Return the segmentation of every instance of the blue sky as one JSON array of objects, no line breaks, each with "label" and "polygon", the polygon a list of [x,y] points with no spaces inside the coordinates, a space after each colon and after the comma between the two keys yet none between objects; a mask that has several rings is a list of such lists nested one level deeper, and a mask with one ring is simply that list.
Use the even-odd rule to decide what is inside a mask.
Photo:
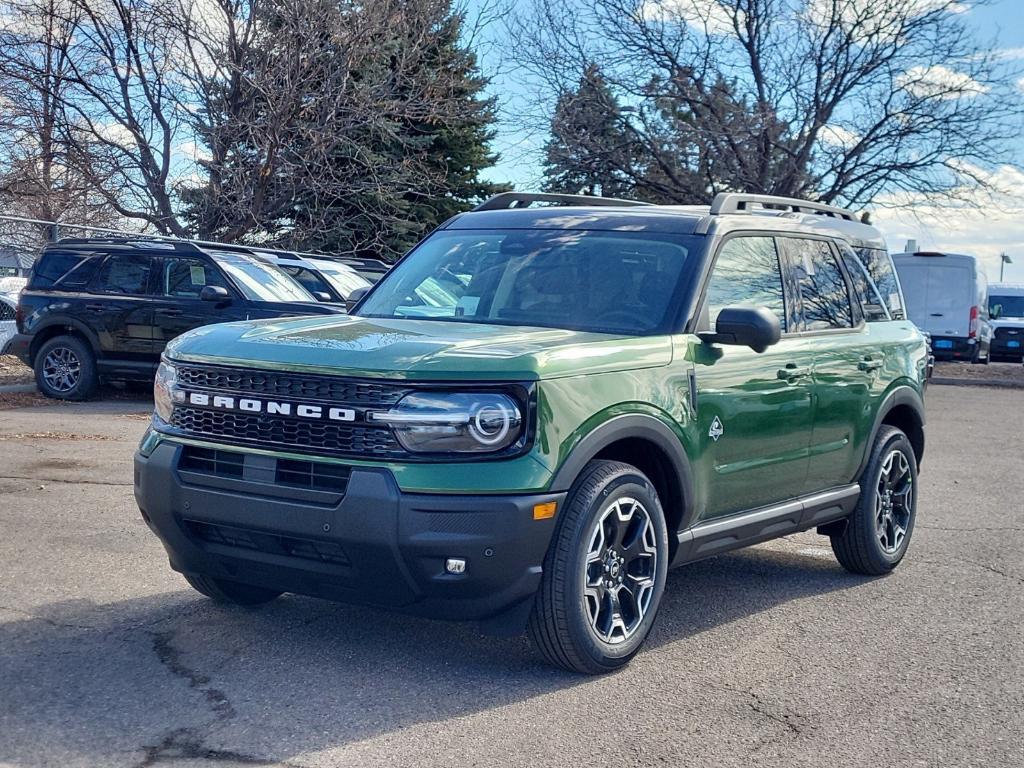
[{"label": "blue sky", "polygon": [[[991,280],[999,279],[1000,252],[1008,253],[1015,263],[1006,267],[1005,280],[1024,283],[1024,140],[1022,136],[1017,165],[998,169],[993,180],[1007,192],[984,202],[983,209],[967,206],[950,207],[919,203],[905,209],[878,208],[872,211],[873,219],[885,234],[892,251],[902,251],[908,239],[916,240],[920,249],[956,251],[977,254],[985,265]],[[490,180],[513,183],[518,189],[538,189],[540,180],[540,149],[546,137],[542,132],[524,126],[521,110],[535,108],[535,96],[517,75],[498,75],[491,83],[491,92],[499,97],[502,108],[498,136],[493,147],[501,156],[499,162],[485,174]],[[1024,66],[1024,0],[1000,0],[989,7],[977,7],[965,0],[965,19],[976,32],[980,45],[991,43]],[[483,0],[470,0],[470,8]],[[490,63],[485,55],[484,66]]]}]

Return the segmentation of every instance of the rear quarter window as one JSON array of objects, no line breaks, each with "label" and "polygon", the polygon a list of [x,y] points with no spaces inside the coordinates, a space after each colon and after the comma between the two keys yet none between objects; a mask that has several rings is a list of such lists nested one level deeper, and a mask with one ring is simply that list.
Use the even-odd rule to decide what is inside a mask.
[{"label": "rear quarter window", "polygon": [[890,256],[885,250],[869,248],[858,248],[856,253],[872,281],[877,288],[891,317],[898,320],[906,318],[899,282]]},{"label": "rear quarter window", "polygon": [[52,251],[43,253],[34,266],[28,287],[35,289],[55,288],[81,288],[88,284],[95,270],[97,260],[85,254],[66,252]]}]

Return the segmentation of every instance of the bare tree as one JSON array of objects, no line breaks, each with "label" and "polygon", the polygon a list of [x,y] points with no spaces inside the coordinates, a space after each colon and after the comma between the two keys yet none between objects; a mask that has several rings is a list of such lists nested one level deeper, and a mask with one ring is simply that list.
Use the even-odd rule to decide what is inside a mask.
[{"label": "bare tree", "polygon": [[[533,11],[513,25],[511,39],[532,78],[554,95],[566,92],[588,66],[598,65],[623,108],[623,133],[645,148],[645,162],[624,169],[641,193],[685,202],[726,189],[818,198],[863,206],[883,193],[904,190],[938,196],[951,195],[988,183],[982,170],[1010,157],[1009,143],[1019,134],[1024,109],[1015,82],[1018,75],[976,41],[953,0],[590,0],[588,13],[567,14],[558,0],[536,0]],[[693,188],[692,172],[704,179],[700,189]]]}]

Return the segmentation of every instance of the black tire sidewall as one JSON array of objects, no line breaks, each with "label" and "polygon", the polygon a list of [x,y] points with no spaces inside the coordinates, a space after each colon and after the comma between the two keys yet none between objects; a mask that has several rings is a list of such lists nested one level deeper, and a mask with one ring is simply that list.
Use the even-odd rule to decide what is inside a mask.
[{"label": "black tire sidewall", "polygon": [[[871,544],[869,551],[871,559],[877,562],[880,570],[892,570],[903,558],[908,548],[915,527],[919,485],[916,458],[909,440],[903,432],[889,428],[876,443],[867,469],[864,473],[862,491],[853,524],[858,527],[857,534]],[[903,542],[896,552],[888,553],[883,549],[876,533],[875,512],[874,508],[881,466],[888,455],[893,449],[899,449],[906,457],[909,463],[913,487],[910,519]]]},{"label": "black tire sidewall", "polygon": [[[94,392],[96,385],[96,372],[95,359],[92,351],[86,343],[74,336],[59,336],[45,342],[37,352],[34,361],[34,370],[37,387],[42,394],[53,399],[72,400],[85,400]],[[43,374],[43,362],[50,351],[60,347],[67,348],[75,354],[80,363],[80,373],[78,381],[73,389],[67,392],[59,392],[51,388],[45,381]]]},{"label": "black tire sidewall", "polygon": [[[581,501],[587,504],[587,511],[578,517],[572,531],[564,532],[572,537],[573,543],[566,582],[566,612],[569,630],[575,645],[597,664],[613,669],[623,664],[640,650],[655,621],[665,587],[669,554],[667,531],[664,514],[654,487],[639,471],[624,469],[620,474],[610,479],[587,499]],[[596,519],[615,498],[630,497],[640,500],[647,510],[654,526],[658,544],[658,559],[655,571],[655,585],[649,608],[641,624],[631,637],[619,644],[608,644],[596,637],[590,628],[584,601],[581,576],[583,572],[589,543],[588,535]]]}]

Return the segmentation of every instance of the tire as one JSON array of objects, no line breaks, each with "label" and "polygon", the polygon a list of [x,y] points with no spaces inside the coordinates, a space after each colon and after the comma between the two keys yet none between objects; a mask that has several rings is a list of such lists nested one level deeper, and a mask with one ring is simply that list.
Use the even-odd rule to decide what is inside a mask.
[{"label": "tire", "polygon": [[624,666],[640,650],[655,620],[665,587],[668,562],[668,537],[663,511],[653,484],[634,466],[614,461],[593,461],[586,465],[571,489],[544,562],[542,580],[527,627],[532,640],[548,663],[582,674],[603,674]]},{"label": "tire", "polygon": [[76,336],[61,335],[44,342],[35,355],[33,368],[38,389],[45,396],[56,399],[76,401],[86,400],[95,392],[98,381],[95,357],[88,343]]},{"label": "tire", "polygon": [[851,573],[874,576],[887,574],[901,562],[908,548],[916,518],[917,492],[917,463],[910,441],[902,431],[887,425],[881,427],[872,448],[867,466],[861,478],[861,494],[856,507],[841,534],[831,536],[831,545],[840,564]]},{"label": "tire", "polygon": [[184,578],[195,590],[219,603],[250,607],[258,606],[269,602],[279,597],[282,593],[278,591],[232,581],[199,575],[183,574]]}]

